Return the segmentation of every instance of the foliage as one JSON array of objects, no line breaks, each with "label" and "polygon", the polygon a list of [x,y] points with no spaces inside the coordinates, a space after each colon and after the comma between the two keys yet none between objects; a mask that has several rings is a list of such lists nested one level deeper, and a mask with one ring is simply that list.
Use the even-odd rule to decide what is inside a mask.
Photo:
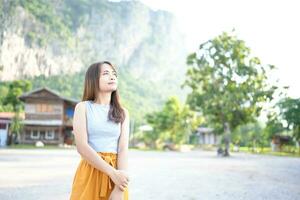
[{"label": "foliage", "polygon": [[186,80],[182,86],[189,86],[192,90],[187,99],[188,104],[194,109],[202,112],[205,117],[215,129],[218,133],[224,133],[227,123],[229,126],[229,130],[233,130],[240,125],[255,121],[255,117],[259,115],[262,109],[262,104],[267,101],[272,99],[272,96],[277,87],[268,85],[267,82],[267,71],[275,68],[270,65],[263,66],[258,57],[251,57],[250,50],[246,45],[244,41],[239,39],[235,36],[227,33],[222,34],[200,45],[199,50],[189,55],[186,61],[190,66],[186,74]]},{"label": "foliage", "polygon": [[15,114],[15,115],[12,120],[12,122],[10,126],[10,131],[14,134],[19,135],[21,130],[22,130],[23,126],[24,126],[21,122],[20,111],[17,111]]},{"label": "foliage", "polygon": [[12,111],[16,112],[17,111],[22,110],[22,103],[19,99],[18,97],[24,93],[30,90],[31,90],[32,86],[30,81],[22,80],[16,80],[11,82],[5,83],[1,83],[0,86],[0,91],[3,92],[0,99],[0,110],[5,111]]},{"label": "foliage", "polygon": [[40,46],[44,46],[50,42],[58,39],[62,39],[70,43],[69,39],[72,37],[72,33],[68,16],[64,16],[57,12],[58,2],[53,1],[41,0],[38,1],[34,0],[20,0],[16,3],[22,7],[35,17],[35,19],[39,22],[42,27],[44,33],[35,31],[28,32],[27,37],[31,45],[36,42]]},{"label": "foliage", "polygon": [[265,127],[263,131],[264,131],[265,136],[270,140],[271,140],[273,136],[277,134],[277,135],[281,133],[285,130],[286,130],[284,126],[283,125],[281,120],[276,112],[270,112],[267,117],[268,117],[268,119]]},{"label": "foliage", "polygon": [[284,121],[285,120],[287,123],[287,127],[285,128],[292,130],[293,132],[294,137],[300,142],[300,99],[294,99],[289,97],[281,100],[278,104],[278,105],[280,109],[280,115]]},{"label": "foliage", "polygon": [[188,142],[188,138],[192,131],[201,123],[203,119],[196,116],[196,113],[190,110],[188,105],[181,105],[177,97],[172,96],[167,100],[162,109],[162,110],[147,114],[146,117],[148,123],[153,127],[153,131],[144,133],[144,139],[146,143],[155,144],[159,140],[166,142],[170,142],[176,144],[182,144]]},{"label": "foliage", "polygon": [[266,137],[268,136],[264,134],[262,125],[257,122],[253,123],[251,123],[243,125],[238,126],[233,132],[232,135],[232,140],[234,144],[241,146],[247,146],[253,148],[251,149],[255,149],[257,147],[261,147],[261,148],[269,146],[270,140]]}]

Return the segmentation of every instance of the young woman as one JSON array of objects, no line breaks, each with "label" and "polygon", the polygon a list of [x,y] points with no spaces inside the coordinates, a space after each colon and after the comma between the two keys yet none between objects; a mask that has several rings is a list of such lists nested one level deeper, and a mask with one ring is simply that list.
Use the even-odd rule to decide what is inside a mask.
[{"label": "young woman", "polygon": [[78,152],[81,156],[81,160],[74,176],[70,200],[128,200],[128,185],[129,181],[128,172],[128,151],[129,129],[129,115],[128,110],[121,106],[119,101],[119,97],[117,89],[117,73],[115,67],[109,62],[105,61],[103,62],[95,63],[90,66],[87,71],[85,77],[84,91],[82,101],[76,104],[73,121],[73,130],[75,137],[76,147]]}]

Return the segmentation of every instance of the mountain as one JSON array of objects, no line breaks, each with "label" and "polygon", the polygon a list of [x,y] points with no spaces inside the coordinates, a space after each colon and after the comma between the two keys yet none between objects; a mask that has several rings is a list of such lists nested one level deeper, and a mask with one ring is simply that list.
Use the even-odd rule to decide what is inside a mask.
[{"label": "mountain", "polygon": [[[28,79],[32,81],[34,87],[39,87],[46,84],[68,96],[79,99],[82,92],[84,73],[89,65],[100,60],[108,60],[115,64],[120,72],[120,92],[125,103],[133,112],[139,110],[133,116],[142,122],[143,114],[155,110],[171,95],[177,95],[184,101],[186,92],[182,91],[179,86],[183,81],[186,68],[185,60],[187,53],[185,46],[184,38],[176,24],[176,19],[171,13],[160,10],[154,11],[138,1],[128,1],[112,2],[100,0],[13,0],[0,0],[0,81],[7,81],[22,79]],[[66,76],[69,82],[64,81]]]}]

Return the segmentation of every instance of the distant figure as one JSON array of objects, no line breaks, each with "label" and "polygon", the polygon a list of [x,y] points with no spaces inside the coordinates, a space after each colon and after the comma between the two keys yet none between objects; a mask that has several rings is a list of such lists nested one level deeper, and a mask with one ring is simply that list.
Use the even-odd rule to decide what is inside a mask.
[{"label": "distant figure", "polygon": [[217,150],[217,156],[223,156],[224,152],[224,151],[220,146]]},{"label": "distant figure", "polygon": [[121,106],[117,89],[117,73],[115,67],[109,62],[105,61],[103,62],[95,63],[90,66],[87,71],[85,77],[84,89],[82,101],[77,104],[75,108],[73,123],[73,130],[75,137],[76,147],[78,152],[81,156],[81,160],[77,168],[73,181],[70,200],[98,200],[119,199],[128,200],[128,186],[129,182],[128,169],[128,152],[129,130],[129,112],[125,108]]}]

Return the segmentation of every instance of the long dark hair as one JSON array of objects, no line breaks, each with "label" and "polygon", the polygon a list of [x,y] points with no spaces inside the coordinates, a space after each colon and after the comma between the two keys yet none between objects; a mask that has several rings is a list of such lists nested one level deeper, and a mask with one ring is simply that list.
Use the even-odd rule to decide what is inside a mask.
[{"label": "long dark hair", "polygon": [[[108,61],[104,61],[102,62],[98,62],[91,65],[88,69],[85,75],[84,91],[83,94],[82,101],[92,100],[93,101],[95,100],[100,89],[99,84],[99,80],[100,76],[101,68],[103,64],[107,64],[111,66],[115,71],[117,71],[115,67],[109,62]],[[118,90],[114,90],[111,95],[110,108],[108,114],[108,119],[113,122],[118,123],[123,122],[125,118],[125,113],[120,103],[119,98]]]}]

